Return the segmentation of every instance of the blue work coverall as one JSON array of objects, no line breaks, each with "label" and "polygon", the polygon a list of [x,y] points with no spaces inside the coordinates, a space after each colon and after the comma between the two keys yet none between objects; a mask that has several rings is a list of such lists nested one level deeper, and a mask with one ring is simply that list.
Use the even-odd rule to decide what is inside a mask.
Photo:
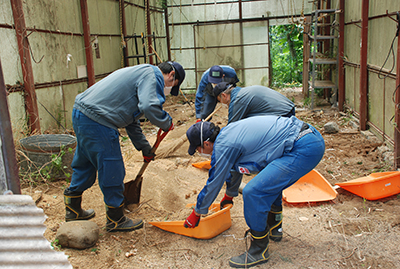
[{"label": "blue work coverall", "polygon": [[[216,97],[207,93],[206,88],[212,91],[212,87],[208,80],[210,68],[203,73],[201,80],[197,89],[195,101],[196,119],[205,119],[208,115],[212,113],[215,108],[217,101]],[[240,82],[235,71],[232,67],[223,65],[219,65],[223,70],[224,74],[223,81],[231,81],[235,83]]]},{"label": "blue work coverall", "polygon": [[272,205],[281,206],[282,202],[282,191],[290,186],[316,166],[324,155],[325,144],[321,135],[314,127],[310,126],[300,135],[301,129],[305,123],[295,117],[261,116],[255,116],[229,124],[221,130],[214,143],[208,181],[197,197],[195,211],[200,214],[208,214],[208,208],[216,198],[226,181],[226,194],[233,197],[238,196],[238,190],[244,174],[257,174],[246,186],[243,190],[244,214],[247,225],[253,230],[261,232],[265,230],[269,211]]},{"label": "blue work coverall", "polygon": [[264,115],[287,116],[294,116],[295,110],[295,104],[279,92],[264,86],[255,85],[243,88],[237,87],[232,90],[230,94],[230,100],[228,113],[228,124],[245,118],[256,116]]},{"label": "blue work coverall", "polygon": [[91,187],[95,183],[97,173],[99,184],[104,196],[104,201],[108,206],[119,207],[123,202],[123,197],[125,170],[119,140],[119,128],[125,128],[130,139],[137,150],[142,151],[144,155],[150,155],[151,147],[141,129],[139,119],[143,115],[153,124],[167,132],[172,123],[172,118],[162,107],[165,101],[164,88],[164,80],[162,72],[158,67],[147,64],[142,64],[117,70],[76,96],[72,114],[73,126],[77,139],[77,145],[72,164],[73,173],[69,190],[82,192]]}]

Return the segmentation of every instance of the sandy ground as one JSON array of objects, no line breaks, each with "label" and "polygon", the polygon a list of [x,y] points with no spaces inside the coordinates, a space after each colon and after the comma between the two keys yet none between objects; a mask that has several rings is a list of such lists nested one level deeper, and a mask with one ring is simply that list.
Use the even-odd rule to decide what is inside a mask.
[{"label": "sandy ground", "polygon": [[[207,160],[197,156],[192,157],[187,154],[187,142],[165,158],[158,158],[145,169],[140,205],[126,214],[132,218],[141,218],[146,222],[143,229],[127,233],[107,233],[104,228],[105,222],[105,212],[103,197],[97,184],[83,194],[83,208],[93,208],[96,212],[96,217],[91,220],[101,228],[100,239],[94,247],[83,250],[61,248],[74,268],[229,268],[228,259],[244,252],[249,241],[243,238],[245,232],[248,228],[243,217],[243,203],[241,195],[234,199],[234,205],[231,211],[231,227],[214,238],[206,240],[196,239],[164,231],[149,224],[150,221],[165,221],[184,220],[192,211],[184,206],[189,203],[195,203],[197,195],[207,180],[208,171],[192,167],[192,163]],[[284,203],[284,218],[283,222],[284,236],[281,242],[270,242],[270,262],[254,268],[400,268],[400,250],[398,246],[400,239],[400,196],[394,196],[374,201],[367,200],[339,188],[337,198],[326,202],[295,204]],[[313,112],[303,106],[300,91],[286,91],[285,94],[296,103],[298,117],[319,129],[323,135],[326,143],[326,151],[323,159],[316,168],[332,185],[381,171],[391,171],[390,163],[384,162],[382,149],[382,143],[372,136],[362,135],[351,123],[351,116],[341,113],[322,101]],[[65,211],[63,203],[63,189],[69,185],[65,180],[41,183],[34,186],[22,183],[24,194],[32,195],[38,206],[43,209],[48,218],[45,223],[47,229],[44,235],[50,242],[54,241],[57,230],[64,221]],[[193,102],[190,107],[181,96],[168,99],[165,108],[174,119],[176,127],[162,142],[159,148],[160,152],[175,143],[195,121]],[[142,157],[128,140],[121,142],[127,174],[125,181],[133,180],[142,166]],[[227,108],[221,108],[211,120],[223,127],[227,121]],[[324,134],[323,125],[330,121],[335,121],[340,127],[340,132],[336,134]],[[157,128],[145,122],[143,128],[151,144],[155,141]],[[225,193],[222,189],[216,201],[218,203]],[[249,182],[253,176],[244,176],[244,182]],[[194,95],[186,95],[187,99],[194,100]]]}]

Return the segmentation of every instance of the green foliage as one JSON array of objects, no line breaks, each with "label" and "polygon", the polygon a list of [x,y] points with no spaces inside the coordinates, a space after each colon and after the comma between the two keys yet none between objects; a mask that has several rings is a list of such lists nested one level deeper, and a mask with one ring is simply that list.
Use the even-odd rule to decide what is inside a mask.
[{"label": "green foliage", "polygon": [[64,119],[64,113],[68,111],[63,110],[61,104],[59,104],[58,106],[57,104],[56,114],[56,118],[55,118],[57,123],[57,127],[59,128],[61,127],[61,123]]},{"label": "green foliage", "polygon": [[271,60],[272,61],[273,85],[274,87],[301,86],[302,82],[303,58],[303,38],[302,40],[303,29],[301,25],[290,24],[292,25],[279,25],[270,27]]},{"label": "green foliage", "polygon": [[306,107],[310,105],[311,103],[311,98],[309,97],[305,97],[303,101],[303,105]]},{"label": "green foliage", "polygon": [[160,5],[162,9],[166,9],[167,7],[167,0],[159,0],[157,1],[158,5]]},{"label": "green foliage", "polygon": [[51,243],[51,246],[53,250],[60,250],[61,248],[60,243],[59,245],[59,241],[58,239],[54,239]]}]

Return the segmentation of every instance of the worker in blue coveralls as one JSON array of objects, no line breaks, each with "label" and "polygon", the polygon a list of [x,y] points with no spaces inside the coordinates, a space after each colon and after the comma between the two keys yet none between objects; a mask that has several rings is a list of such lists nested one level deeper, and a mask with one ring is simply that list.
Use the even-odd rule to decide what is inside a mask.
[{"label": "worker in blue coveralls", "polygon": [[[287,98],[287,97],[276,91],[267,87],[258,85],[241,88],[227,82],[220,82],[213,88],[214,94],[218,101],[229,106],[228,113],[228,124],[246,118],[265,115],[271,115],[287,117],[295,116],[295,104]],[[279,205],[272,204],[269,212],[269,217],[275,219],[274,225],[269,227],[270,229],[270,238],[275,241],[280,241],[282,237],[283,207]],[[233,197],[229,196],[225,193],[224,202],[226,204],[233,203]]]},{"label": "worker in blue coveralls", "polygon": [[92,219],[95,215],[94,209],[85,210],[81,209],[82,193],[95,183],[97,173],[99,185],[103,194],[106,207],[106,231],[130,231],[141,228],[143,224],[142,220],[132,220],[124,216],[123,210],[124,200],[124,184],[125,170],[119,142],[119,128],[124,128],[136,149],[142,152],[145,162],[153,161],[155,156],[151,151],[151,147],[141,129],[139,118],[144,115],[151,123],[168,132],[174,128],[171,116],[162,108],[166,97],[172,91],[177,93],[182,82],[185,78],[185,72],[182,66],[176,62],[164,62],[156,66],[144,64],[119,69],[93,85],[85,91],[76,96],[72,114],[73,126],[77,140],[77,145],[74,157],[71,165],[73,170],[70,186],[64,192],[64,198],[66,210],[66,221]]},{"label": "worker in blue coveralls", "polygon": [[215,86],[213,90],[218,102],[229,105],[228,116],[228,124],[248,117],[264,115],[271,115],[287,117],[295,116],[295,106],[293,102],[280,93],[268,87],[256,85],[243,88],[234,86],[236,85],[227,82],[221,82]]},{"label": "worker in blue coveralls", "polygon": [[210,206],[216,198],[225,182],[226,184],[226,193],[220,204],[221,208],[230,203],[225,200],[225,196],[234,197],[238,196],[238,190],[244,174],[258,174],[243,188],[244,214],[245,220],[250,229],[246,232],[245,237],[250,231],[251,239],[251,245],[243,254],[231,258],[228,263],[232,267],[241,268],[254,266],[268,261],[269,257],[268,248],[270,239],[277,241],[281,240],[282,234],[278,238],[270,237],[271,227],[276,227],[278,222],[271,210],[272,206],[280,207],[282,203],[282,191],[290,186],[314,168],[323,157],[325,146],[322,135],[313,127],[294,117],[264,116],[255,116],[231,123],[221,129],[212,123],[205,121],[196,123],[187,130],[187,137],[190,144],[188,152],[191,156],[197,151],[203,154],[211,154],[211,167],[206,185],[198,195],[196,205],[193,211],[183,224],[187,228],[193,228],[199,225],[201,214],[207,214]]},{"label": "worker in blue coveralls", "polygon": [[225,81],[235,85],[239,80],[235,71],[232,67],[223,65],[214,65],[203,73],[201,80],[197,89],[195,101],[195,105],[196,115],[197,122],[203,120],[212,113],[215,108],[217,101],[215,95],[214,97],[213,88],[219,83]]}]

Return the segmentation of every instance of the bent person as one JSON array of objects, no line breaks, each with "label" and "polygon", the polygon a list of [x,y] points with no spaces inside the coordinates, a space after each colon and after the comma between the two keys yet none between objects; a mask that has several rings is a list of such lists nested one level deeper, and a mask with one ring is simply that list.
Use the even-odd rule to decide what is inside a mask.
[{"label": "bent person", "polygon": [[250,229],[246,233],[250,232],[251,240],[251,245],[243,254],[233,257],[229,261],[230,266],[238,268],[251,267],[268,261],[269,257],[268,249],[269,240],[280,241],[282,237],[282,191],[289,187],[315,167],[323,157],[325,144],[321,134],[312,126],[294,117],[262,116],[255,116],[231,123],[222,129],[212,123],[202,121],[191,126],[187,132],[187,137],[190,144],[188,152],[191,156],[196,152],[207,154],[211,154],[211,166],[207,183],[198,195],[196,205],[189,217],[184,222],[185,228],[193,228],[198,225],[202,214],[207,214],[210,206],[216,198],[225,182],[226,186],[225,196],[220,203],[221,208],[227,204],[233,204],[233,197],[237,197],[243,174],[258,174],[243,188],[244,215],[246,223]]},{"label": "bent person", "polygon": [[172,130],[174,126],[170,115],[162,109],[166,96],[172,90],[176,93],[185,77],[185,71],[178,62],[163,62],[158,67],[149,64],[145,64],[119,69],[76,96],[72,114],[73,126],[77,140],[77,146],[71,166],[73,170],[70,186],[64,192],[64,197],[66,212],[65,221],[92,219],[95,215],[94,209],[86,210],[81,209],[82,194],[95,183],[97,173],[98,182],[104,197],[107,218],[106,225],[106,231],[130,231],[141,228],[143,224],[142,220],[132,220],[124,216],[123,210],[124,202],[124,185],[125,169],[119,141],[119,129],[124,127],[135,148],[142,153],[145,162],[150,162],[155,156],[151,151],[151,147],[142,131],[139,120],[143,115],[152,123],[166,132]]}]

